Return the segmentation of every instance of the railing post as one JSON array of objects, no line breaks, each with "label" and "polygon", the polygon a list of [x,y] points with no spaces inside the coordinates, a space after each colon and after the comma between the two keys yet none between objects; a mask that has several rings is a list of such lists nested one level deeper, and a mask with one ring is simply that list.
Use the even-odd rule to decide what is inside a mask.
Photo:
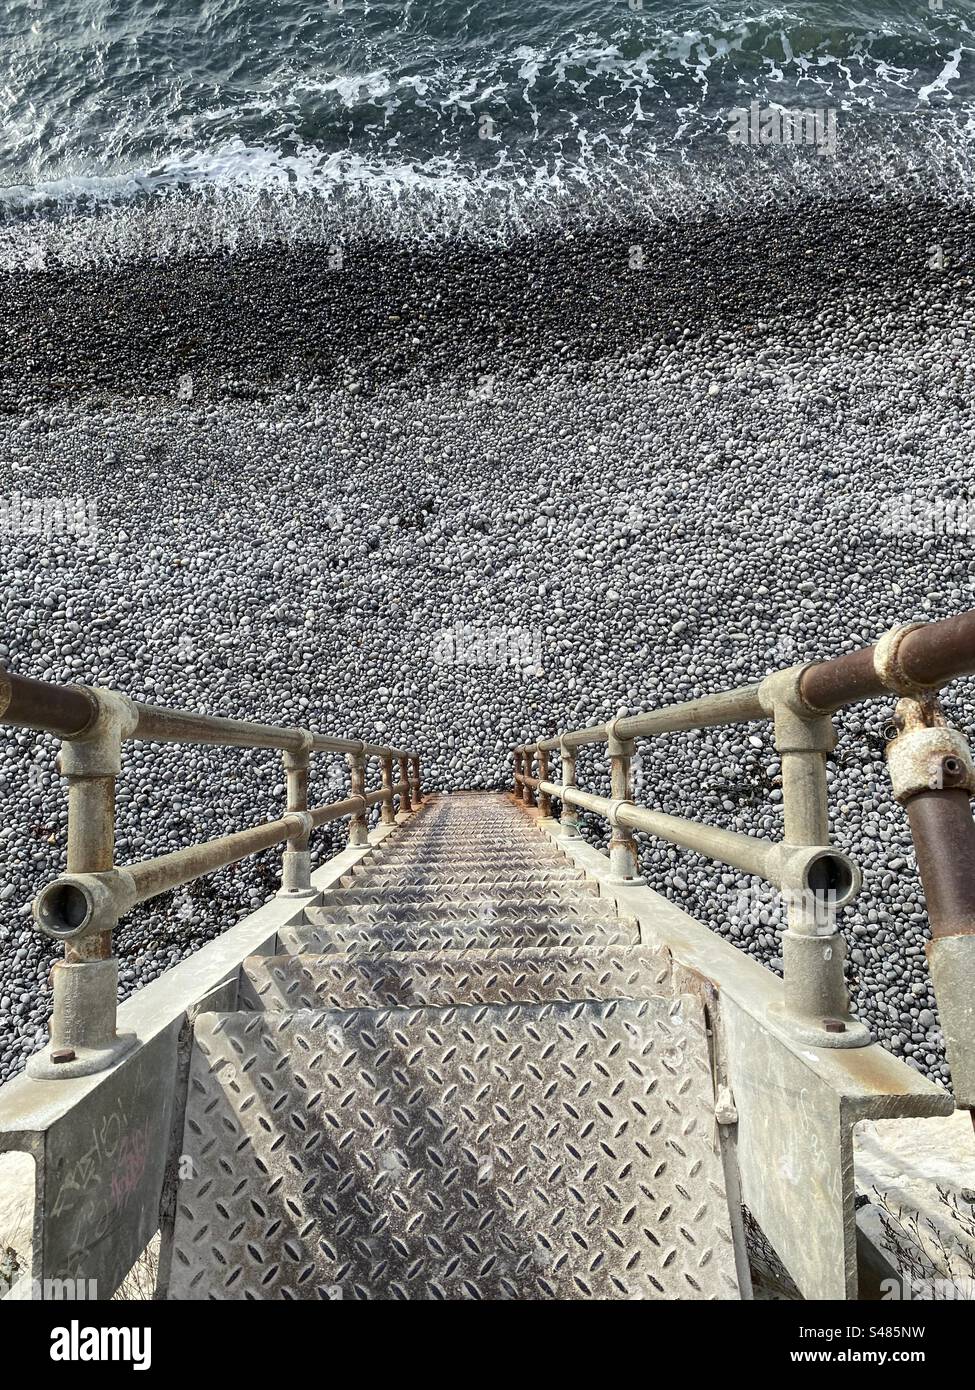
[{"label": "railing post", "polygon": [[393,765],[392,755],[382,758],[382,789],[386,795],[381,806],[381,824],[393,825],[397,822],[393,800],[394,796]]},{"label": "railing post", "polygon": [[[824,1047],[858,1047],[871,1042],[867,1028],[851,1016],[844,974],[845,943],[837,928],[836,887],[825,881],[814,889],[785,889],[788,926],[782,934],[784,996],[781,1015],[792,1033],[807,1042]],[[781,761],[785,845],[803,847],[829,845],[828,795],[826,771],[827,756],[835,748],[836,736],[830,716],[809,711],[798,693],[802,667],[776,672],[761,685],[763,705],[773,717],[775,747]]]},{"label": "railing post", "polygon": [[607,724],[607,750],[610,762],[610,794],[613,806],[610,818],[612,826],[609,854],[611,874],[610,881],[616,883],[643,884],[645,880],[640,878],[637,847],[633,832],[618,823],[616,812],[619,804],[631,802],[631,786],[630,765],[634,747],[634,740],[621,740],[615,733],[616,718]]},{"label": "railing post", "polygon": [[[281,895],[296,896],[310,896],[314,893],[311,887],[310,831],[306,830],[288,839],[282,858],[282,876]],[[309,731],[301,729],[302,745],[299,750],[285,750],[282,755],[286,778],[287,812],[308,813],[308,789],[310,756],[314,739]]]},{"label": "railing post", "polygon": [[[526,745],[523,749],[523,770],[525,778],[533,776],[534,756],[534,748]],[[522,799],[524,804],[530,806],[535,805],[534,789],[525,780],[522,790]]]},{"label": "railing post", "polygon": [[975,1006],[972,987],[975,980],[975,829],[970,798],[975,792],[975,764],[968,742],[959,731],[950,727],[938,699],[930,694],[923,698],[901,697],[894,712],[897,735],[887,746],[887,760],[895,799],[905,808],[913,839],[931,930],[925,952],[940,1016],[956,1106],[975,1112]]},{"label": "railing post", "polygon": [[404,789],[400,794],[400,803],[397,821],[401,823],[407,819],[413,811],[410,792],[408,757],[400,757],[399,764],[400,783],[404,784]]},{"label": "railing post", "polygon": [[[539,745],[537,752],[538,776],[540,781],[549,781],[549,753]],[[552,813],[551,808],[551,795],[539,789],[537,798],[537,802],[541,816],[545,818],[550,818]]]},{"label": "railing post", "polygon": [[[135,1044],[135,1036],[116,1033],[118,965],[113,949],[113,932],[118,919],[107,906],[60,936],[65,948],[64,960],[56,961],[51,972],[53,999],[49,1045],[28,1060],[27,1071],[32,1076],[46,1079],[90,1075],[110,1067]],[[112,875],[114,867],[115,782],[121,770],[121,743],[138,720],[129,700],[105,690],[96,690],[98,713],[83,737],[63,741],[58,766],[68,785],[67,873]]]},{"label": "railing post", "polygon": [[[562,783],[563,789],[576,787],[577,768],[576,759],[576,750],[567,745],[563,739],[560,748]],[[579,838],[580,834],[578,826],[578,809],[563,799],[561,808],[560,835],[567,839]]]},{"label": "railing post", "polygon": [[516,801],[520,801],[522,797],[522,789],[520,784],[520,780],[522,775],[522,753],[520,747],[516,746],[513,750],[513,779],[512,796]]},{"label": "railing post", "polygon": [[[362,752],[348,755],[351,791],[352,796],[365,796],[366,786],[366,759]],[[350,821],[349,842],[350,847],[369,844],[367,813],[365,808],[353,816]]]},{"label": "railing post", "polygon": [[413,788],[412,803],[415,808],[419,808],[422,804],[423,799],[421,786],[420,759],[418,755],[412,755],[411,761],[413,772]]}]

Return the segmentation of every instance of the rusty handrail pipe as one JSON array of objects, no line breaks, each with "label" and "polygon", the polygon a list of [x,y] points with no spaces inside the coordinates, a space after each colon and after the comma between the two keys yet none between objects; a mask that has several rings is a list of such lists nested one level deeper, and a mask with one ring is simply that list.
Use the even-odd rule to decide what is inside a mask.
[{"label": "rusty handrail pipe", "polygon": [[[975,609],[954,617],[925,624],[911,624],[893,629],[878,643],[841,656],[805,665],[799,678],[799,694],[810,714],[831,714],[848,705],[892,693],[903,694],[902,685],[910,686],[918,693],[936,690],[955,679],[975,673]],[[752,684],[616,720],[618,737],[628,739],[766,719],[759,695],[761,684]],[[519,745],[519,751],[558,751],[563,745],[573,749],[607,741],[610,721]]]},{"label": "rusty handrail pipe", "polygon": [[[395,822],[394,803],[398,796],[401,819],[422,803],[420,760],[414,752],[301,728],[232,719],[142,704],[114,691],[81,685],[58,686],[0,670],[0,721],[61,736],[59,770],[69,783],[67,872],[41,890],[34,902],[37,929],[63,942],[66,956],[52,971],[54,1002],[49,1046],[28,1061],[28,1071],[39,1078],[89,1075],[114,1064],[134,1043],[116,1034],[117,963],[113,950],[113,933],[120,916],[141,902],[285,841],[281,894],[298,898],[312,897],[309,839],[315,827],[348,816],[350,845],[369,844],[367,812],[382,804],[384,825]],[[115,790],[124,742],[129,741],[280,749],[285,767],[287,809],[280,819],[122,868],[115,865]],[[344,754],[349,765],[352,796],[318,808],[308,807],[309,760],[318,752]],[[366,791],[366,763],[377,758],[382,765],[382,787]],[[392,762],[398,762],[401,778],[393,782]]]},{"label": "rusty handrail pipe", "polygon": [[[836,658],[775,672],[762,682],[518,744],[513,751],[515,797],[547,814],[553,797],[562,803],[562,836],[577,838],[577,809],[586,809],[611,821],[610,862],[617,881],[640,883],[631,831],[637,829],[767,878],[759,853],[728,832],[635,807],[630,803],[630,760],[635,739],[721,725],[771,719],[781,760],[786,844],[829,853],[825,761],[835,742],[830,716],[847,705],[890,694],[899,695],[899,736],[889,747],[894,794],[905,808],[914,840],[933,936],[927,952],[940,1009],[958,1105],[975,1107],[975,829],[969,797],[975,792],[975,765],[962,735],[947,730],[935,694],[950,680],[975,673],[975,609],[943,621],[894,627],[875,644]],[[870,1041],[865,1029],[848,1016],[842,973],[843,940],[834,930],[829,951],[805,908],[790,904],[788,929],[783,935],[787,1010],[798,1036],[824,1046],[857,1045]],[[605,743],[609,755],[612,797],[591,797],[576,787],[576,749]],[[532,775],[534,764],[556,751],[562,756],[562,785]],[[813,999],[832,1003],[818,1026],[802,1013]],[[823,1029],[839,1030],[831,1039]]]},{"label": "rusty handrail pipe", "polygon": [[912,624],[894,629],[876,644],[835,658],[807,666],[800,681],[800,692],[809,709],[830,714],[846,706],[890,693],[907,693],[905,686],[917,694],[937,690],[955,679],[975,673],[975,609],[951,618],[924,624]]},{"label": "rusty handrail pipe", "polygon": [[[273,725],[145,704],[118,695],[134,716],[123,737],[152,742],[302,751],[306,731],[297,727]],[[0,670],[0,722],[52,733],[71,740],[87,735],[99,717],[100,696],[116,694],[81,685],[60,686]],[[343,738],[309,731],[312,738],[311,751],[380,757],[406,758],[413,753],[355,739]]]}]

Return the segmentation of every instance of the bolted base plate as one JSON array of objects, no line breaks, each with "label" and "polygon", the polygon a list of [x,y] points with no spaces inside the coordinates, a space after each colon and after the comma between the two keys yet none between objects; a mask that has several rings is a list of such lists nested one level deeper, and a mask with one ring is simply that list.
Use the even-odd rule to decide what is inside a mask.
[{"label": "bolted base plate", "polygon": [[796,1017],[779,1004],[773,1004],[768,1007],[768,1016],[771,1022],[791,1039],[820,1048],[847,1049],[868,1046],[874,1041],[865,1024],[847,1015],[828,1020],[844,1024],[843,1031],[829,1031],[822,1022],[814,1019]]},{"label": "bolted base plate", "polygon": [[[108,1046],[101,1048],[78,1047],[74,1049],[75,1055],[71,1061],[56,1062],[51,1059],[52,1047],[50,1042],[42,1050],[29,1058],[26,1065],[26,1074],[35,1079],[63,1080],[95,1074],[107,1070],[114,1065],[134,1047],[138,1040],[136,1034],[121,1034]],[[56,1050],[64,1049],[60,1046]]]}]

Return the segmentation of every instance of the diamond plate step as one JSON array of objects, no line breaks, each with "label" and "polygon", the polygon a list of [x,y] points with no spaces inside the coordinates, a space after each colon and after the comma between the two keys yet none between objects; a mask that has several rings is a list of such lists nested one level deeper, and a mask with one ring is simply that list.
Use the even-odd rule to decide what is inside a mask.
[{"label": "diamond plate step", "polygon": [[462,1005],[645,997],[669,992],[670,958],[665,950],[637,946],[609,948],[600,952],[567,948],[523,948],[516,950],[482,950],[314,955],[252,956],[242,964],[237,1007],[252,1010],[304,1010]]},{"label": "diamond plate step", "polygon": [[600,898],[584,884],[556,884],[535,888],[516,883],[487,887],[475,886],[467,891],[463,885],[419,885],[357,888],[353,886],[344,889],[324,891],[312,910],[337,906],[355,906],[383,904],[392,906],[408,905],[450,908],[467,905],[475,906],[567,902],[595,905],[614,911],[610,900]]},{"label": "diamond plate step", "polygon": [[537,867],[573,868],[562,855],[547,853],[492,851],[488,853],[472,852],[468,849],[449,851],[400,851],[386,850],[384,846],[379,846],[368,859],[362,861],[363,867],[392,867],[406,864],[434,868],[446,866],[465,868],[472,867],[492,868],[498,866],[530,869]]},{"label": "diamond plate step", "polygon": [[361,887],[437,885],[482,886],[540,885],[562,883],[570,884],[581,882],[578,870],[565,869],[526,871],[514,877],[510,871],[500,869],[494,870],[471,869],[467,873],[449,868],[428,871],[405,867],[401,869],[382,870],[376,869],[360,870],[341,876],[340,885]]},{"label": "diamond plate step", "polygon": [[415,904],[379,903],[306,909],[305,921],[312,925],[355,925],[363,927],[378,925],[399,925],[410,927],[484,925],[488,926],[551,921],[604,927],[618,925],[619,919],[611,904],[601,904],[595,899],[584,898],[577,901],[551,900],[496,902],[421,903]]},{"label": "diamond plate step", "polygon": [[545,835],[519,817],[513,820],[490,825],[476,825],[450,818],[437,825],[424,821],[416,828],[410,823],[401,827],[395,838],[396,846],[415,843],[448,843],[450,838],[462,835],[466,838],[461,843],[494,844],[499,847],[510,843],[524,847],[535,845],[551,849],[554,843]]},{"label": "diamond plate step", "polygon": [[526,845],[540,843],[544,845],[552,843],[533,828],[527,828],[522,820],[516,817],[513,821],[498,822],[492,825],[453,820],[445,820],[439,823],[423,821],[419,828],[407,823],[397,834],[397,843],[446,842],[460,832],[472,843],[491,842],[499,844],[511,842]]},{"label": "diamond plate step", "polygon": [[635,945],[640,941],[637,926],[609,922],[593,924],[586,921],[554,918],[487,923],[451,923],[435,918],[428,923],[381,923],[373,925],[308,923],[278,928],[278,952],[292,954],[307,953],[379,951],[460,950],[471,948],[514,948],[524,946],[566,946],[603,948],[613,945]]},{"label": "diamond plate step", "polygon": [[707,1041],[699,1002],[688,998],[436,1009],[202,1015],[195,1022],[183,1147],[189,1177],[179,1184],[169,1299],[537,1300],[722,1298],[738,1296],[721,1163],[713,1148],[713,1102]]}]

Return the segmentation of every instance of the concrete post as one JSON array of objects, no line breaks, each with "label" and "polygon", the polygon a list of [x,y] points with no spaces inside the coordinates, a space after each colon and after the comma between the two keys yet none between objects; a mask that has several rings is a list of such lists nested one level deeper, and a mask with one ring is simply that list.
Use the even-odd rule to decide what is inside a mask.
[{"label": "concrete post", "polygon": [[418,755],[414,755],[411,760],[413,773],[413,786],[412,803],[415,808],[419,808],[423,801],[421,785],[420,760]]}]

